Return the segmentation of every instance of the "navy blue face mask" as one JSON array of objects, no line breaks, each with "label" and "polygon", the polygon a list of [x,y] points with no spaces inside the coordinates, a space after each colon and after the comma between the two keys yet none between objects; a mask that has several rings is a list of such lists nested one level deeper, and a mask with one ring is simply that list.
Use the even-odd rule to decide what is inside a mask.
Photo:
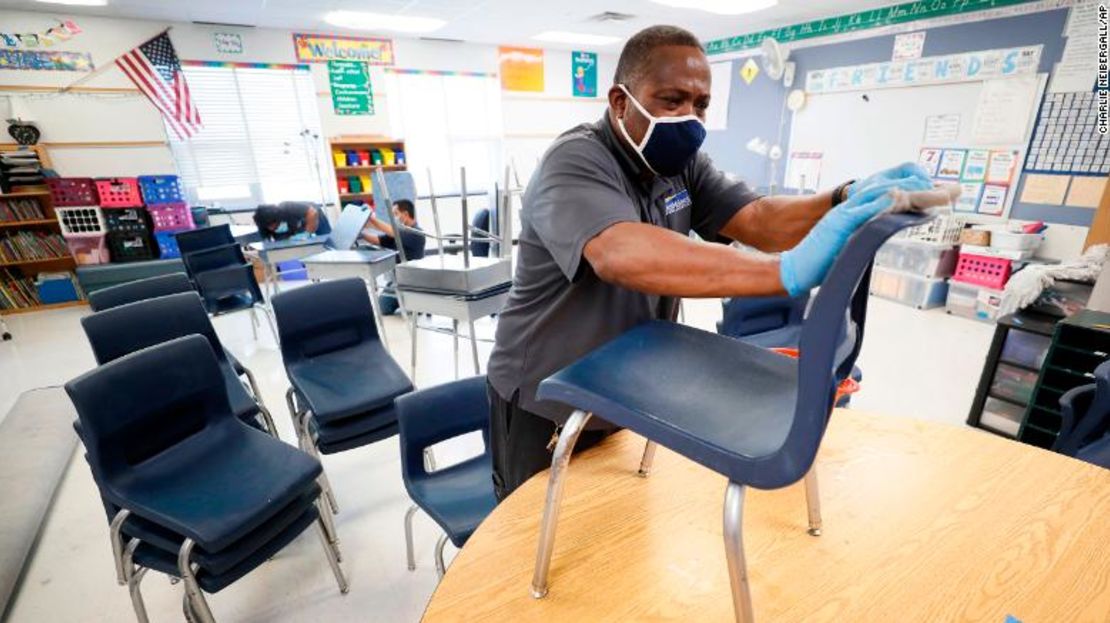
[{"label": "navy blue face mask", "polygon": [[618,125],[625,138],[633,148],[648,169],[657,175],[668,177],[680,174],[695,156],[706,136],[706,130],[701,120],[695,115],[687,115],[676,117],[656,117],[650,114],[631,94],[623,84],[618,85],[643,116],[649,120],[649,125],[641,142],[637,144],[631,137],[625,126],[623,119],[618,119]]}]

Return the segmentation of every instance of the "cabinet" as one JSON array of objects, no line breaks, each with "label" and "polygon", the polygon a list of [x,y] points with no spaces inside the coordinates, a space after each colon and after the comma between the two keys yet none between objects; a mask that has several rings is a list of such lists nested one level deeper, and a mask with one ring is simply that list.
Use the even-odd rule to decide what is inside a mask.
[{"label": "cabinet", "polygon": [[1051,347],[1053,334],[1058,318],[1024,311],[999,318],[967,422],[969,425],[1012,438],[1017,437],[1026,412],[1033,399],[1039,374]]}]

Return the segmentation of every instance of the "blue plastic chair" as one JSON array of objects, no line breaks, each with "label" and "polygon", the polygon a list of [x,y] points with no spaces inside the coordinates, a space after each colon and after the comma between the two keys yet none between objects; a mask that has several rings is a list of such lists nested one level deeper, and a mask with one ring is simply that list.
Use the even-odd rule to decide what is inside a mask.
[{"label": "blue plastic chair", "polygon": [[[736,620],[751,621],[753,616],[741,535],[743,500],[746,486],[775,490],[805,478],[810,534],[820,535],[821,523],[815,471],[811,469],[831,413],[837,381],[850,371],[862,343],[872,259],[883,242],[900,230],[929,219],[921,215],[899,214],[875,218],[855,233],[838,258],[818,292],[802,329],[799,359],[792,359],[753,345],[673,323],[658,321],[637,326],[540,383],[536,398],[568,405],[575,409],[564,426],[554,452],[532,590],[536,599],[546,595],[560,499],[571,451],[586,422],[593,414],[648,438],[639,473],[649,473],[656,442],[729,478],[724,504],[724,534]],[[850,327],[856,334],[850,354],[840,358],[836,353]]]},{"label": "blue plastic chair", "polygon": [[[214,350],[203,336],[191,335],[134,352],[101,366],[67,383],[65,387],[78,413],[89,465],[106,505],[119,510],[112,521],[112,545],[126,566],[119,570],[131,590],[137,616],[144,622],[146,614],[138,592],[144,568],[156,568],[183,579],[185,586],[185,612],[189,620],[214,621],[203,592],[216,592],[255,568],[316,521],[341,592],[348,591],[331,528],[319,519],[317,478],[321,469],[317,460],[243,424],[232,413]],[[131,515],[166,533],[180,545],[173,553],[133,537],[124,545],[122,527]],[[201,566],[199,549],[215,556],[238,549],[235,563],[221,572]],[[276,531],[269,524],[282,516],[295,515],[293,520],[281,519],[284,527]]]},{"label": "blue plastic chair", "polygon": [[[489,407],[485,376],[479,376],[448,383],[415,392],[396,398],[403,480],[410,496],[416,505],[407,512],[405,520],[406,541],[409,571],[415,569],[411,519],[417,507],[424,510],[444,531],[435,548],[436,569],[441,578],[445,572],[443,549],[447,539],[460,549],[497,503],[492,480],[492,461],[489,449]],[[430,472],[426,469],[425,452],[435,444],[475,431],[482,431],[485,448],[482,454],[457,464]]]},{"label": "blue plastic chair", "polygon": [[[394,399],[412,390],[412,383],[381,343],[377,332],[365,283],[356,277],[312,284],[275,295],[272,302],[277,321],[284,364],[291,386],[285,397],[301,448],[313,455],[335,453],[363,446],[395,435],[398,431]],[[320,481],[335,513],[339,505],[324,475]]]},{"label": "blue plastic chair", "polygon": [[784,296],[754,297],[735,297],[722,302],[723,319],[717,323],[717,332],[722,335],[737,338],[756,345],[770,348],[775,347],[796,347],[809,298],[809,292],[796,298]]},{"label": "blue plastic chair", "polygon": [[1110,469],[1110,362],[1104,362],[1094,370],[1095,383],[1074,388],[1063,395],[1060,400],[1062,421],[1058,437],[1052,448],[1054,451]]}]

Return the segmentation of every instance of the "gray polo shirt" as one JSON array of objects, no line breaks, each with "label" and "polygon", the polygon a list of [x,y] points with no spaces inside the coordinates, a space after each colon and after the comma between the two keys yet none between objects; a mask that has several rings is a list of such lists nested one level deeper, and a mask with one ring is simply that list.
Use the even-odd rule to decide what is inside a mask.
[{"label": "gray polo shirt", "polygon": [[[601,281],[582,255],[587,242],[608,227],[619,222],[645,222],[687,235],[693,229],[703,240],[718,241],[718,231],[743,207],[759,197],[743,183],[720,172],[701,151],[680,176],[643,181],[641,162],[625,150],[611,128],[607,114],[597,123],[580,125],[560,136],[546,152],[523,197],[518,258],[512,289],[499,318],[495,346],[488,364],[488,380],[506,401],[518,393],[521,408],[562,423],[573,409],[550,401],[536,402],[534,393],[540,381],[632,327],[652,319],[674,319],[677,300],[637,292]],[[593,417],[590,429],[609,426]]]}]

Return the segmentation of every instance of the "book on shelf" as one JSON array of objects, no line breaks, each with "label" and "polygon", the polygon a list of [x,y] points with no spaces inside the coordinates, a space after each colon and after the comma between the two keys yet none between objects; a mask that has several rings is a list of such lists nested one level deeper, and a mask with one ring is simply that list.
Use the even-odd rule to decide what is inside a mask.
[{"label": "book on shelf", "polygon": [[36,288],[32,280],[10,269],[0,269],[0,309],[19,309],[37,306],[41,304]]},{"label": "book on shelf", "polygon": [[69,251],[63,238],[58,233],[37,231],[17,231],[0,238],[0,262],[13,262],[44,259],[64,258],[69,256]]},{"label": "book on shelf", "polygon": [[0,222],[12,222],[36,220],[45,220],[46,218],[38,200],[33,198],[0,198]]}]

